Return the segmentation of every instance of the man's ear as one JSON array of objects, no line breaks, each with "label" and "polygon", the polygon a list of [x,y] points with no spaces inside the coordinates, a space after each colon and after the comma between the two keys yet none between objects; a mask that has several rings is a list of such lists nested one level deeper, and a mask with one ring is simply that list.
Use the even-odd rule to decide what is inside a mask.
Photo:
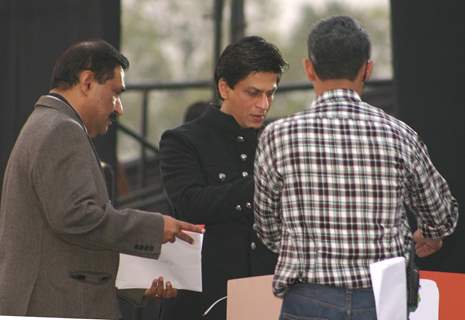
[{"label": "man's ear", "polygon": [[218,89],[220,96],[222,99],[223,100],[227,100],[229,95],[229,92],[231,89],[227,83],[224,79],[220,79],[218,82]]},{"label": "man's ear", "polygon": [[309,81],[314,82],[317,78],[314,68],[313,64],[310,59],[306,58],[305,57],[303,61],[304,69],[305,73]]},{"label": "man's ear", "polygon": [[365,82],[369,79],[370,79],[373,69],[374,64],[373,61],[369,60],[368,60],[363,68],[365,70],[361,71],[363,72],[362,79],[362,81]]},{"label": "man's ear", "polygon": [[94,80],[94,74],[92,71],[88,70],[84,70],[80,73],[79,78],[79,86],[81,91],[85,96],[91,90]]}]

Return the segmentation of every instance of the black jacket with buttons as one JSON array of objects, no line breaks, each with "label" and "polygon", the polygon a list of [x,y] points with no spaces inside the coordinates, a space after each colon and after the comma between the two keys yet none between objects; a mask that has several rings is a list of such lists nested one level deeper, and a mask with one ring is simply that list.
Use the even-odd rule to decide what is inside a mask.
[{"label": "black jacket with buttons", "polygon": [[[160,144],[161,171],[166,191],[179,219],[206,226],[202,256],[204,300],[204,306],[207,306],[217,299],[226,295],[227,280],[256,275],[273,274],[276,261],[276,256],[263,246],[257,238],[253,228],[253,166],[259,130],[241,128],[233,117],[212,106],[202,116],[175,129],[166,131],[163,135]],[[216,306],[208,319],[225,319],[225,303]]]}]

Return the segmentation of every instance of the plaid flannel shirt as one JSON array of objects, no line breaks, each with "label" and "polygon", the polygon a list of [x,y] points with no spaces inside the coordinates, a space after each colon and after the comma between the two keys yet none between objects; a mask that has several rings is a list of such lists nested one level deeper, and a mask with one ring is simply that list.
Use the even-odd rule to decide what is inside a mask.
[{"label": "plaid flannel shirt", "polygon": [[325,92],[314,101],[310,108],[293,116],[273,122],[263,132],[260,138],[255,163],[255,227],[258,235],[266,246],[280,254],[276,268],[273,283],[273,292],[279,296],[283,295],[287,287],[299,282],[350,288],[371,287],[369,268],[371,263],[384,259],[399,256],[407,256],[411,243],[411,234],[406,215],[406,206],[412,210],[425,237],[432,238],[441,238],[453,232],[458,220],[458,206],[445,181],[432,164],[426,148],[415,131],[401,121],[362,101],[356,92],[344,88]]}]

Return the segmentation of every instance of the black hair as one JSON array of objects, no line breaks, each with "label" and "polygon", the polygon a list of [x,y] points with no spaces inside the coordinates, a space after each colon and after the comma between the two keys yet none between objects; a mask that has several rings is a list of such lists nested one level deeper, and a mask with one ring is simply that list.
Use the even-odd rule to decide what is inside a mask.
[{"label": "black hair", "polygon": [[361,67],[369,60],[370,56],[371,45],[368,34],[360,25],[357,21],[350,17],[344,16],[335,16],[319,21],[309,34],[307,43],[308,49],[308,56],[312,63],[316,73],[321,80],[336,79],[347,79],[353,81],[356,77]]},{"label": "black hair", "polygon": [[211,104],[211,102],[205,101],[198,101],[189,105],[186,110],[184,114],[184,122],[188,122],[193,120],[201,116]]},{"label": "black hair", "polygon": [[68,48],[57,60],[53,69],[51,80],[51,89],[57,88],[68,89],[78,83],[80,73],[84,70],[90,70],[95,74],[95,78],[99,83],[103,83],[108,80],[114,78],[114,69],[119,65],[126,71],[129,67],[129,63],[128,59],[106,41],[100,40],[94,41],[86,41],[77,43]]},{"label": "black hair", "polygon": [[256,72],[271,72],[278,75],[278,82],[282,73],[288,65],[282,56],[278,48],[264,39],[258,36],[249,36],[241,39],[236,43],[228,45],[222,53],[217,63],[215,71],[215,84],[218,91],[218,81],[222,79],[227,83],[230,88],[234,88],[237,83],[245,78],[250,74]]}]

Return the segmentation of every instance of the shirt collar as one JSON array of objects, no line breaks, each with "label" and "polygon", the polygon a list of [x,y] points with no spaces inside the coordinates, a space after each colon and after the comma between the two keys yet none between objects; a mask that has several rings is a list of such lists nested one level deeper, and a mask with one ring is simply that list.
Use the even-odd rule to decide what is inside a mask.
[{"label": "shirt collar", "polygon": [[351,89],[336,89],[330,90],[324,92],[315,99],[309,108],[314,108],[320,105],[324,105],[330,102],[345,101],[360,102],[362,101],[360,97],[357,92]]},{"label": "shirt collar", "polygon": [[220,110],[218,106],[210,106],[204,114],[205,119],[213,126],[215,126],[225,131],[233,133],[233,134],[256,135],[259,129],[251,128],[243,128],[240,126],[232,115],[225,113]]}]

